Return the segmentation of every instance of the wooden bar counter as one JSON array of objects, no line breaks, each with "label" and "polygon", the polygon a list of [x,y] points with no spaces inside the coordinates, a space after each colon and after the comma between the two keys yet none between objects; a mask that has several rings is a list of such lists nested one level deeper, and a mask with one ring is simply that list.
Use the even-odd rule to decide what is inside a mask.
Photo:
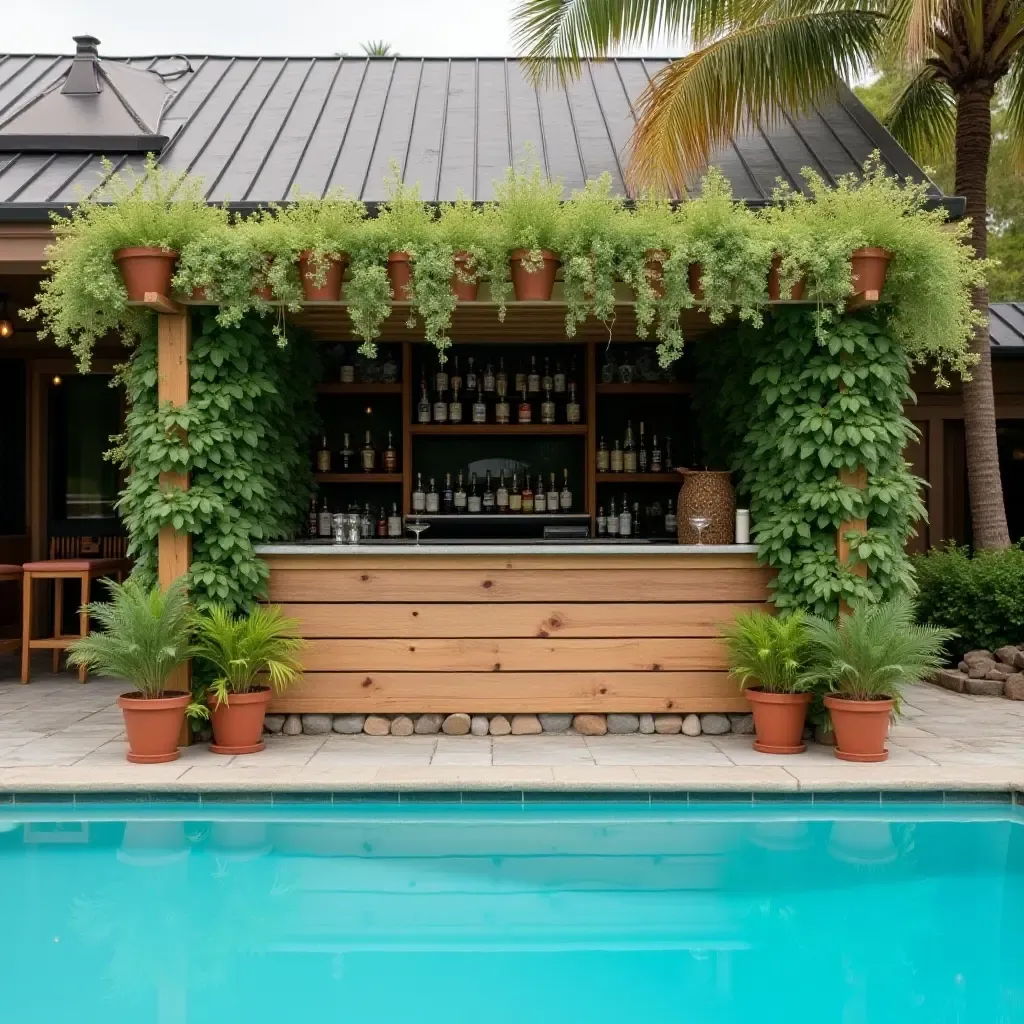
[{"label": "wooden bar counter", "polygon": [[727,675],[725,653],[717,637],[737,611],[765,605],[771,572],[757,564],[754,548],[587,542],[579,543],[334,545],[327,543],[271,544],[257,549],[270,567],[269,598],[298,622],[307,643],[303,681],[270,704],[272,712],[339,713],[719,712],[748,710],[748,704]]}]

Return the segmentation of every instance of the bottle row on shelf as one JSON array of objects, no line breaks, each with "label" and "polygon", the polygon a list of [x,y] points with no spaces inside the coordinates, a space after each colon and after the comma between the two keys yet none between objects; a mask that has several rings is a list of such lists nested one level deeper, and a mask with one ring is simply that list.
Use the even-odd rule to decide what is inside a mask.
[{"label": "bottle row on shelf", "polygon": [[394,474],[399,472],[398,452],[393,443],[393,432],[388,432],[387,447],[379,452],[373,443],[371,431],[366,430],[364,443],[358,451],[353,449],[349,433],[345,431],[341,449],[336,453],[329,447],[326,435],[322,437],[321,444],[316,454],[316,468],[319,473],[341,472],[345,473],[362,471],[366,473],[380,472]]},{"label": "bottle row on shelf", "polygon": [[496,483],[490,470],[486,471],[484,483],[481,491],[476,472],[471,473],[467,490],[463,471],[458,471],[454,485],[451,472],[446,473],[443,487],[439,492],[433,477],[429,478],[428,487],[424,489],[422,473],[418,473],[416,484],[411,496],[411,511],[413,515],[538,514],[569,513],[573,511],[574,496],[569,487],[568,470],[564,468],[562,487],[558,488],[554,471],[549,473],[549,483],[545,489],[544,474],[537,474],[535,487],[531,485],[531,478],[524,474],[521,485],[518,471],[513,471],[508,479],[501,469]]},{"label": "bottle row on shelf", "polygon": [[599,506],[596,518],[596,537],[675,538],[677,533],[677,516],[675,508],[670,502],[664,507],[657,501],[645,506],[636,501],[630,502],[628,495],[623,494],[621,502],[617,504],[613,496],[607,506]]},{"label": "bottle row on shelf", "polygon": [[[383,503],[374,511],[368,502],[361,511],[356,503],[350,503],[347,510],[349,515],[359,515],[359,534],[361,538],[399,539],[403,537],[405,528],[404,520],[396,502],[391,502],[390,512]],[[307,519],[306,533],[309,539],[330,539],[336,535],[335,520],[339,513],[338,509],[332,509],[325,496],[318,505],[315,497],[311,499]]]},{"label": "bottle row on shelf", "polygon": [[600,438],[596,454],[596,469],[598,473],[617,473],[634,474],[670,472],[674,469],[671,437],[666,435],[663,449],[659,442],[657,433],[652,435],[652,443],[648,449],[644,422],[640,421],[639,434],[639,443],[635,440],[631,421],[627,421],[624,439],[621,444],[617,438],[610,450],[604,437]]}]

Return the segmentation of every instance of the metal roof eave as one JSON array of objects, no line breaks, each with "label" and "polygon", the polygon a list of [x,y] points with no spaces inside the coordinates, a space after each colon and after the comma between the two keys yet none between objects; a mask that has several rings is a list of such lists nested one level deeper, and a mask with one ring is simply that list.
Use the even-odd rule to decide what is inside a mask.
[{"label": "metal roof eave", "polygon": [[125,135],[121,136],[4,134],[0,133],[0,153],[41,153],[54,154],[77,153],[92,153],[98,155],[103,152],[122,153],[160,153],[169,140],[169,136],[159,135]]}]

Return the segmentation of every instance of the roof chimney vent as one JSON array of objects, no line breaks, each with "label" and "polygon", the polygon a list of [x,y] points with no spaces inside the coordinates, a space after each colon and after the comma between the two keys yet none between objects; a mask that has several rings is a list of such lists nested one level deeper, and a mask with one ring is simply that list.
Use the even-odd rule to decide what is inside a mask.
[{"label": "roof chimney vent", "polygon": [[64,95],[96,95],[102,90],[97,72],[99,39],[90,35],[73,36],[76,47],[76,54],[61,91]]}]

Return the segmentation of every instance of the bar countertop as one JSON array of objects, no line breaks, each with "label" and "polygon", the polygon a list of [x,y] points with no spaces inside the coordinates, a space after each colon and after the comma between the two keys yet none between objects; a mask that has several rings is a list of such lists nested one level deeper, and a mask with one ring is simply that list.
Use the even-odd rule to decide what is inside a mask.
[{"label": "bar countertop", "polygon": [[345,545],[326,540],[262,544],[255,547],[256,554],[276,556],[387,556],[549,555],[553,556],[592,555],[622,556],[627,555],[665,556],[680,555],[716,555],[757,554],[756,545],[684,545],[669,543],[578,541],[538,541],[481,543],[477,542],[423,542],[418,545],[411,540],[365,541],[357,545]]}]

